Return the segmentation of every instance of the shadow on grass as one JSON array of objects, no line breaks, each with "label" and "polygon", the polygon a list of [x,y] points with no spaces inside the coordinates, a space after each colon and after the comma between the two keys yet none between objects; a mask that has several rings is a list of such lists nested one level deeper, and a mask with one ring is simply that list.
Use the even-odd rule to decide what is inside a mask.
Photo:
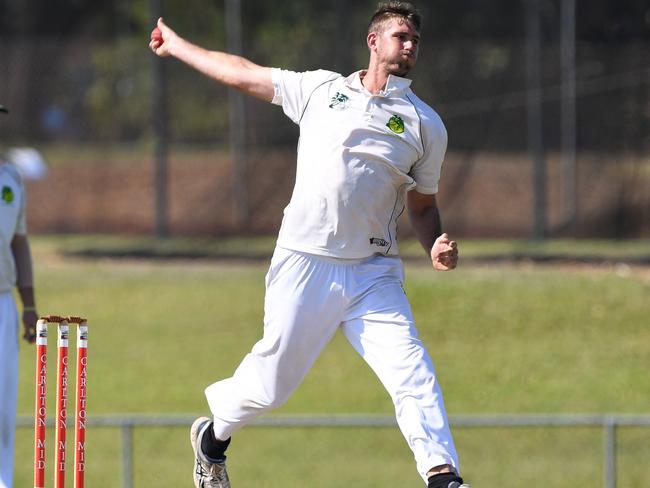
[{"label": "shadow on grass", "polygon": [[[152,260],[197,260],[220,261],[239,261],[255,263],[268,262],[272,255],[272,249],[267,251],[259,250],[246,250],[186,249],[158,249],[154,247],[114,248],[88,247],[71,250],[61,251],[64,256],[69,257],[88,259],[130,259],[137,260],[141,259]],[[514,253],[478,254],[462,255],[462,263],[477,264],[503,263],[508,264],[568,264],[609,265],[624,264],[636,266],[650,266],[650,256],[626,255],[617,255],[554,253],[518,252]],[[402,253],[402,259],[406,262],[426,262],[428,258],[422,253]]]},{"label": "shadow on grass", "polygon": [[[83,259],[188,260],[236,261],[256,263],[269,262],[277,241],[275,236],[227,236],[216,238],[192,237],[181,237],[157,238],[148,236],[82,235],[46,236],[39,242],[63,256]],[[492,263],[515,264],[531,263],[545,265],[579,264],[592,265],[625,264],[632,266],[650,266],[650,241],[642,239],[632,240],[598,240],[552,239],[541,241],[525,240],[463,239],[459,242],[461,263],[488,264]],[[400,254],[403,260],[409,262],[428,262],[427,254],[414,238],[399,240]]]},{"label": "shadow on grass", "polygon": [[230,260],[260,262],[270,260],[272,252],[244,252],[212,251],[190,250],[161,250],[153,248],[113,249],[91,248],[86,248],[69,251],[62,251],[61,254],[67,257],[94,259],[133,259],[162,260]]}]

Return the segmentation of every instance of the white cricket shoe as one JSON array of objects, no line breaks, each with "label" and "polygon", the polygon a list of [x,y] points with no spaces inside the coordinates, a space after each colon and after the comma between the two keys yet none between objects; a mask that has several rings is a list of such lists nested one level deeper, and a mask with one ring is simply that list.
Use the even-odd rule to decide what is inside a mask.
[{"label": "white cricket shoe", "polygon": [[206,417],[200,417],[194,421],[191,427],[190,440],[195,456],[194,470],[193,475],[194,483],[196,488],[231,488],[225,465],[225,459],[218,462],[209,461],[202,452],[200,447],[203,434],[211,425],[211,420]]}]

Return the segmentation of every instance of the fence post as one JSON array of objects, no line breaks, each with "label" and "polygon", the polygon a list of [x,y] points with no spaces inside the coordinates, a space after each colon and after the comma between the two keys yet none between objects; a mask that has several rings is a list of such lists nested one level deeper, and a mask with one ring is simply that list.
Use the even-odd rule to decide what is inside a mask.
[{"label": "fence post", "polygon": [[605,478],[605,488],[616,488],[616,429],[617,427],[615,418],[607,417],[604,421],[605,454],[604,466],[605,470],[604,476]]},{"label": "fence post", "polygon": [[129,423],[124,423],[121,427],[122,453],[122,488],[132,488],[133,484],[133,426]]},{"label": "fence post", "polygon": [[[157,56],[152,56],[152,68],[153,86],[152,109],[151,115],[154,135],[154,179],[155,201],[155,233],[158,238],[163,238],[169,236],[168,155],[169,150],[168,131],[168,91],[165,61]],[[162,9],[161,0],[150,0],[151,24],[155,25],[158,18],[162,16]]]},{"label": "fence post", "polygon": [[529,153],[533,164],[532,172],[533,214],[533,221],[532,238],[537,241],[546,238],[546,173],[543,140],[543,120],[541,58],[540,0],[526,0],[526,46],[525,53],[526,57],[527,129]]},{"label": "fence post", "polygon": [[564,193],[563,198],[563,214],[564,224],[569,226],[569,230],[573,233],[577,215],[577,180],[576,157],[576,52],[575,48],[576,0],[562,0],[561,5],[561,71],[562,75],[561,86],[561,147],[563,166]]},{"label": "fence post", "polygon": [[[229,102],[230,145],[232,160],[232,184],[235,207],[234,212],[236,228],[241,231],[246,229],[249,223],[250,215],[248,198],[247,159],[245,147],[246,141],[245,95],[232,88],[228,90]],[[226,33],[228,53],[242,55],[243,51],[242,39],[241,0],[225,0]]]}]

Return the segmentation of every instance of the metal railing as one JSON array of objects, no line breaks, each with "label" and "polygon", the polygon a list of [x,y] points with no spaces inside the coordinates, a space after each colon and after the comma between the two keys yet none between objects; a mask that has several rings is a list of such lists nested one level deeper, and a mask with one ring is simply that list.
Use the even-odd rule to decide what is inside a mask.
[{"label": "metal railing", "polygon": [[[450,417],[450,423],[455,427],[597,427],[603,428],[604,446],[603,475],[605,488],[616,488],[617,428],[633,426],[640,427],[650,427],[650,415],[634,415],[612,414],[597,415],[575,414],[541,414],[519,415],[500,414],[496,415],[459,415]],[[175,415],[128,414],[124,415],[116,415],[89,416],[88,425],[94,427],[106,427],[119,428],[121,432],[121,456],[122,488],[133,488],[133,428],[138,427],[176,427],[189,426],[198,415],[183,414]],[[273,427],[392,427],[397,425],[394,417],[386,415],[352,414],[323,414],[319,415],[275,415],[261,417],[250,426]],[[33,427],[34,421],[31,416],[18,416],[17,426],[22,428]],[[53,423],[53,419],[48,419],[48,423]]]}]

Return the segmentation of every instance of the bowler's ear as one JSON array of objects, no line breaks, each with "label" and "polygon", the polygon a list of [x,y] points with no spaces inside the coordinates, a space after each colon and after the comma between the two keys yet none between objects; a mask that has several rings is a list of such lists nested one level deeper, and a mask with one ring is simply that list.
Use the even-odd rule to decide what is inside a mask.
[{"label": "bowler's ear", "polygon": [[368,48],[372,51],[374,51],[376,47],[377,39],[378,36],[377,32],[372,32],[368,34],[367,38],[367,42]]}]

